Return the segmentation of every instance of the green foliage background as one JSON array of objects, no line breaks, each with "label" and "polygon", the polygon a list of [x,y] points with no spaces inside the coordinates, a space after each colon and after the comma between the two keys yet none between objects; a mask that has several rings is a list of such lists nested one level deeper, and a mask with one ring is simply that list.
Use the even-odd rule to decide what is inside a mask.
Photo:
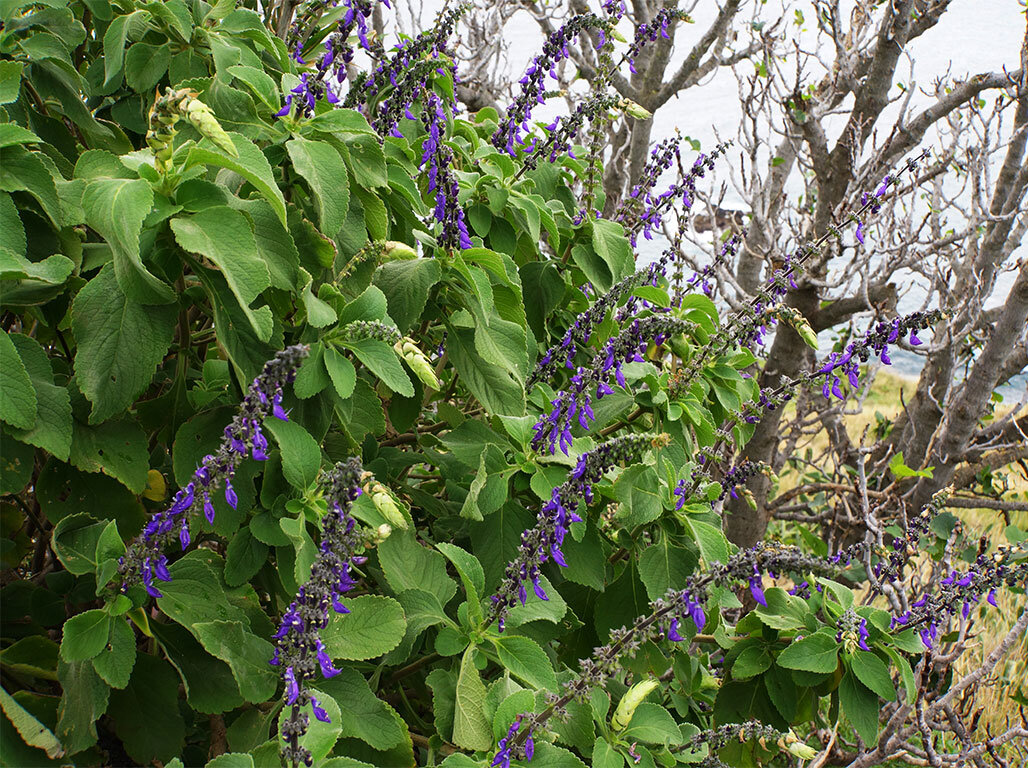
[{"label": "green foliage background", "polygon": [[[554,394],[544,385],[525,390],[535,360],[595,298],[579,289],[587,281],[601,292],[636,269],[632,250],[618,223],[575,219],[588,162],[567,157],[527,172],[488,142],[499,117],[490,109],[450,122],[448,138],[475,247],[451,253],[435,246],[428,181],[418,166],[423,127],[404,120],[403,139],[376,136],[361,113],[321,103],[311,120],[274,117],[299,74],[284,45],[245,2],[191,0],[8,0],[0,4],[0,303],[0,391],[3,558],[3,759],[9,765],[166,765],[277,766],[280,688],[269,638],[311,564],[319,534],[315,484],[320,467],[355,454],[395,498],[404,521],[371,554],[349,615],[334,617],[323,638],[342,674],[317,685],[332,723],[313,722],[305,743],[326,766],[486,765],[515,715],[538,708],[593,648],[704,564],[725,560],[732,550],[709,503],[721,490],[712,482],[678,512],[671,489],[696,468],[695,450],[712,444],[725,417],[754,395],[747,351],[710,360],[684,397],[670,402],[663,349],[626,368],[628,385],[598,403],[591,435],[576,428],[575,452],[595,446],[599,433],[667,432],[670,444],[602,482],[584,523],[572,525],[567,570],[548,566],[543,586],[551,597],[514,610],[502,635],[481,623],[482,609],[541,503],[566,476],[574,458],[537,454],[530,446],[531,427]],[[703,727],[757,718],[782,729],[845,715],[867,742],[875,740],[879,697],[896,697],[888,665],[912,679],[904,654],[921,651],[913,634],[889,635],[887,614],[867,607],[875,651],[844,649],[831,622],[854,600],[850,590],[832,584],[809,602],[769,588],[769,606],[728,627],[713,609],[701,647],[725,656],[732,675],[719,687],[708,672],[709,655],[649,644],[626,663],[628,674],[580,705],[537,746],[536,766],[623,766],[633,745],[645,765],[698,762],[703,752],[668,751]],[[156,603],[138,589],[115,598],[106,590],[125,545],[214,447],[247,386],[274,352],[299,341],[311,347],[285,403],[292,421],[267,424],[277,444],[268,463],[245,462],[236,476],[237,510],[217,499],[215,523],[194,522],[194,546],[175,560]],[[167,86],[194,91],[228,134],[230,147],[179,121],[165,168],[145,143],[150,109]],[[433,389],[384,341],[352,338],[347,329],[360,320],[393,325],[431,359],[441,387]],[[674,312],[697,323],[677,351],[687,357],[718,328],[718,311],[703,295],[692,295]],[[667,681],[619,731],[609,717],[630,682],[650,676]],[[751,765],[777,748],[751,743],[721,751],[733,765]],[[354,514],[372,529],[387,522],[365,494]],[[639,298],[667,308],[671,286],[637,288]],[[589,342],[597,347],[619,330],[608,316]],[[431,87],[451,98],[451,77],[439,73]],[[735,595],[721,590],[710,606],[738,607]]]}]

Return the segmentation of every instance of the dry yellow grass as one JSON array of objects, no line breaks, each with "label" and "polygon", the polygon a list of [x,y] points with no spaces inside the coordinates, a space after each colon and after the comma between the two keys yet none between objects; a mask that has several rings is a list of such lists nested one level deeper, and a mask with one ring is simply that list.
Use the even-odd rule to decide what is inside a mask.
[{"label": "dry yellow grass", "polygon": [[[1028,698],[1028,636],[1025,636],[975,694],[974,699],[963,703],[965,714],[970,715],[980,711],[976,738],[987,738],[987,729],[995,734],[1020,721],[1020,706],[1012,697]],[[1009,631],[1016,619],[1025,608],[1025,597],[1001,590],[997,595],[998,610],[986,605],[973,631],[973,646],[957,661],[956,674],[964,674],[980,666],[983,659]],[[875,410],[888,419],[894,419],[900,411],[900,394],[909,399],[916,387],[916,380],[879,371],[861,414],[846,415],[845,422],[852,441],[859,442],[866,427],[875,424]],[[962,522],[967,535],[972,540],[985,536],[995,545],[1008,543],[1005,520],[999,512],[987,509],[952,509]],[[1028,482],[1016,472],[1009,472],[1011,495],[1021,500],[1028,499]],[[809,446],[816,456],[827,444],[827,438],[819,433],[797,447],[801,453]],[[1010,512],[1010,522],[1022,530],[1028,530],[1028,512]],[[798,484],[795,473],[783,475],[780,490],[785,490]]]}]

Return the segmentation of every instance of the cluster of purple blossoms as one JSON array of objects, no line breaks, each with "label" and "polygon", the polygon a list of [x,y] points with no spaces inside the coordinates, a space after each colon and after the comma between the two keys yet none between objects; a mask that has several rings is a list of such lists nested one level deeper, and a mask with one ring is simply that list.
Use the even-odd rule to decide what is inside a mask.
[{"label": "cluster of purple blossoms", "polygon": [[169,581],[168,560],[164,550],[177,538],[183,551],[191,544],[190,519],[196,508],[201,508],[208,523],[213,523],[215,512],[210,496],[224,484],[224,499],[234,509],[239,501],[231,482],[241,461],[250,456],[257,460],[267,460],[268,443],[260,425],[269,414],[284,421],[289,417],[282,406],[283,387],[292,381],[299,364],[309,353],[306,345],[295,345],[276,354],[274,358],[266,363],[262,372],[252,383],[231,423],[225,428],[220,447],[214,453],[206,455],[194,473],[193,479],[177,492],[170,507],[153,515],[140,534],[129,546],[119,561],[118,573],[122,581],[122,590],[141,582],[150,596],[163,597],[153,580]]},{"label": "cluster of purple blossoms", "polygon": [[570,56],[568,47],[577,40],[584,29],[588,27],[605,28],[610,24],[591,13],[573,16],[568,22],[550,34],[544,44],[541,53],[535,57],[520,81],[522,91],[508,107],[505,117],[491,139],[493,146],[513,157],[517,157],[517,148],[524,145],[523,132],[529,131],[532,111],[536,105],[544,104],[545,80],[547,74],[557,81],[556,65]]},{"label": "cluster of purple blossoms", "polygon": [[658,37],[665,39],[670,39],[669,30],[671,23],[676,20],[683,20],[688,19],[688,14],[672,6],[665,6],[655,13],[649,22],[639,24],[636,29],[635,36],[626,54],[631,74],[637,74],[634,64],[635,58],[647,44],[656,41]]},{"label": "cluster of purple blossoms", "polygon": [[868,362],[872,353],[877,355],[883,364],[890,365],[891,361],[887,347],[907,335],[910,345],[917,346],[923,343],[916,332],[930,326],[939,317],[937,312],[915,312],[904,316],[895,318],[891,323],[883,321],[879,322],[865,333],[864,338],[849,344],[844,353],[832,352],[817,373],[825,376],[822,392],[827,400],[833,395],[840,399],[845,397],[840,388],[840,379],[838,373],[845,375],[853,388],[859,387],[859,364]]},{"label": "cluster of purple blossoms", "polygon": [[[580,134],[587,119],[594,119],[612,109],[624,107],[625,101],[621,96],[600,93],[590,95],[586,100],[579,102],[570,114],[557,117],[545,127],[547,134],[545,139],[540,142],[536,136],[528,137],[526,142],[519,139],[525,156],[518,175],[535,168],[542,157],[548,157],[549,163],[555,163],[558,157],[566,153],[573,159],[578,159],[573,150],[573,142]],[[582,209],[576,216],[573,223],[576,227],[585,219],[586,210]]]},{"label": "cluster of purple blossoms", "polygon": [[[402,139],[399,123],[401,119],[417,120],[411,108],[429,88],[429,80],[435,75],[444,75],[449,70],[454,82],[458,81],[455,62],[448,48],[448,42],[458,21],[470,7],[470,3],[461,3],[440,13],[432,28],[421,33],[412,40],[401,40],[387,59],[383,54],[375,68],[350,90],[347,97],[347,106],[364,105],[371,125],[381,136],[389,135]],[[369,106],[380,94],[384,95],[373,107]]]},{"label": "cluster of purple blossoms", "polygon": [[866,642],[869,636],[867,619],[859,616],[853,609],[846,609],[840,617],[837,625],[836,642],[848,644],[849,648],[856,647],[865,651],[871,651]]},{"label": "cluster of purple blossoms", "polygon": [[566,481],[553,489],[550,500],[541,506],[535,527],[523,531],[517,556],[506,567],[496,594],[491,597],[492,605],[490,621],[497,620],[501,633],[506,613],[519,602],[524,605],[528,597],[526,583],[531,582],[535,594],[542,600],[549,599],[539,582],[541,565],[552,560],[562,567],[567,565],[561,547],[571,523],[583,520],[577,513],[579,501],[587,505],[593,502],[593,487],[612,467],[637,461],[648,448],[666,444],[666,437],[640,434],[614,438],[581,455]]},{"label": "cluster of purple blossoms", "polygon": [[692,321],[675,318],[662,314],[633,319],[629,326],[603,344],[594,354],[590,366],[579,366],[570,378],[568,385],[551,400],[552,409],[549,414],[543,414],[533,428],[532,446],[537,450],[547,449],[552,455],[559,448],[566,456],[572,441],[571,429],[576,422],[586,431],[595,417],[592,409],[593,395],[597,400],[614,392],[609,382],[612,376],[619,386],[627,388],[622,366],[630,362],[644,362],[643,354],[651,342],[659,345],[673,336],[693,329],[695,325]]},{"label": "cluster of purple blossoms", "polygon": [[731,142],[724,142],[717,145],[709,155],[700,153],[688,171],[678,180],[658,195],[647,193],[642,205],[631,211],[631,215],[626,217],[623,223],[628,237],[633,246],[637,244],[637,236],[641,229],[645,238],[650,239],[653,232],[658,230],[665,214],[680,200],[686,209],[690,209],[695,196],[697,179],[705,177],[707,170],[713,170],[717,159],[726,152]]},{"label": "cluster of purple blossoms", "polygon": [[[724,241],[715,258],[701,270],[695,272],[686,283],[686,287],[691,288],[698,285],[704,294],[708,297],[713,297],[713,280],[719,266],[730,264],[742,241],[744,233],[735,233]],[[677,290],[673,306],[680,306],[685,292],[681,290]]]},{"label": "cluster of purple blossoms", "polygon": [[443,141],[447,117],[440,98],[434,93],[429,93],[421,118],[428,134],[423,145],[420,166],[428,169],[428,192],[435,192],[434,216],[443,228],[437,239],[438,245],[445,249],[466,249],[472,247],[463,210],[458,200],[459,186],[456,177],[450,167],[453,160],[453,154]]},{"label": "cluster of purple blossoms", "polygon": [[328,714],[304,683],[316,676],[318,669],[325,678],[338,674],[319,634],[329,623],[331,609],[338,613],[349,613],[339,598],[356,584],[349,570],[367,559],[359,554],[368,539],[349,512],[352,503],[361,493],[360,484],[362,469],[359,459],[351,458],[325,473],[321,481],[328,510],[322,518],[322,537],[309,579],[300,588],[296,598],[283,614],[279,629],[274,635],[276,649],[270,664],[279,667],[284,685],[285,705],[291,708],[289,715],[283,719],[281,756],[291,766],[312,765],[312,754],[298,742],[308,729],[309,717],[303,710],[309,703],[317,720],[330,722]]},{"label": "cluster of purple blossoms", "polygon": [[[641,226],[644,237],[648,240],[652,239],[652,232],[659,229],[662,216],[662,198],[653,194],[653,189],[663,173],[676,161],[681,165],[680,137],[676,136],[664,139],[652,148],[649,159],[643,169],[639,182],[631,189],[627,198],[621,202],[613,217],[617,221],[633,231],[629,241],[636,246],[636,230]],[[691,197],[686,196],[685,202],[686,207],[691,207]],[[701,154],[696,162],[703,162]]]}]

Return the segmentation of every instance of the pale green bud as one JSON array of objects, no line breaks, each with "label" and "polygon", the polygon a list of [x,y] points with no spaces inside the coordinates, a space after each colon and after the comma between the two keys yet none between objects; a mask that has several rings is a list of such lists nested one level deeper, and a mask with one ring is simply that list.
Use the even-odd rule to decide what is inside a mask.
[{"label": "pale green bud", "polygon": [[620,731],[629,725],[636,709],[649,694],[659,686],[659,681],[653,678],[649,678],[632,686],[622,698],[612,718],[612,725],[614,729]]},{"label": "pale green bud", "polygon": [[372,501],[377,511],[394,527],[406,530],[408,526],[407,521],[392,495],[382,484],[376,482],[372,485],[371,492]]},{"label": "pale green bud", "polygon": [[626,100],[624,106],[624,111],[631,117],[641,120],[647,120],[653,117],[652,113],[637,103],[631,100]]},{"label": "pale green bud", "polygon": [[383,248],[384,250],[383,261],[394,260],[410,260],[418,258],[416,250],[409,245],[405,243],[397,241],[385,241]]}]

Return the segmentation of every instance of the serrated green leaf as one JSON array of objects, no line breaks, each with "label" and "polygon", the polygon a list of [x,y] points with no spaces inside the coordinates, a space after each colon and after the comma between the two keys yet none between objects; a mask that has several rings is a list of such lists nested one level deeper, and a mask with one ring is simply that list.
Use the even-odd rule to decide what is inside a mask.
[{"label": "serrated green leaf", "polygon": [[266,428],[271,432],[279,446],[282,456],[283,473],[290,484],[301,490],[309,488],[316,480],[321,464],[321,450],[317,442],[309,432],[294,421],[285,422],[271,416],[265,422]]},{"label": "serrated green leaf", "polygon": [[349,190],[347,169],[339,152],[330,143],[300,138],[294,138],[286,143],[286,148],[295,169],[309,185],[317,203],[320,227],[323,232],[330,237],[335,235],[345,222],[349,205]]},{"label": "serrated green leaf", "polygon": [[487,750],[493,746],[492,728],[484,712],[486,689],[482,682],[473,660],[475,649],[472,645],[463,654],[455,690],[455,704],[453,734],[454,743],[466,749],[475,750]]},{"label": "serrated green leaf", "polygon": [[15,427],[27,430],[35,426],[37,415],[37,400],[35,391],[26,369],[11,338],[6,331],[0,330],[0,419]]},{"label": "serrated green leaf", "polygon": [[511,674],[536,688],[546,691],[554,691],[557,686],[557,680],[549,659],[539,644],[530,638],[514,635],[503,635],[489,638],[493,644],[500,662]]},{"label": "serrated green leaf", "polygon": [[786,668],[824,673],[834,672],[838,664],[838,655],[839,645],[834,638],[823,632],[819,632],[794,642],[782,651],[777,660],[778,665]]},{"label": "serrated green leaf", "polygon": [[104,648],[109,639],[111,617],[104,611],[97,608],[75,615],[64,623],[60,654],[62,659],[67,662],[83,661],[97,656]]},{"label": "serrated green leaf", "polygon": [[377,339],[366,338],[341,343],[348,349],[352,350],[358,359],[363,364],[393,391],[404,397],[413,397],[414,389],[409,377],[400,363],[394,350],[386,343]]},{"label": "serrated green leaf", "polygon": [[127,298],[119,287],[114,271],[109,265],[80,290],[72,307],[72,328],[79,347],[75,356],[75,372],[80,388],[93,405],[89,419],[91,424],[97,424],[126,410],[146,390],[172,342],[177,316],[175,305],[145,306]]},{"label": "serrated green leaf", "polygon": [[395,648],[403,637],[406,627],[406,622],[402,606],[394,599],[379,595],[365,595],[343,601],[351,613],[333,615],[327,627],[320,633],[330,656],[334,659],[361,660],[375,658]]},{"label": "serrated green leaf", "polygon": [[136,644],[134,632],[126,620],[119,618],[113,618],[110,624],[110,634],[108,642],[100,654],[92,657],[92,663],[95,671],[105,682],[113,688],[121,689],[127,687],[136,659]]},{"label": "serrated green leaf", "polygon": [[207,652],[228,664],[244,699],[254,704],[265,702],[274,694],[278,684],[278,674],[269,663],[274,653],[274,646],[266,640],[251,633],[242,621],[213,621],[194,624],[189,628]]},{"label": "serrated green leaf", "polygon": [[44,750],[49,758],[55,758],[63,756],[66,752],[54,734],[7,693],[5,689],[0,689],[0,707],[26,744]]},{"label": "serrated green leaf", "polygon": [[238,156],[234,158],[216,147],[213,143],[206,139],[198,145],[190,149],[185,164],[186,168],[201,164],[222,167],[237,173],[253,185],[270,204],[283,225],[287,224],[285,200],[275,181],[274,175],[268,160],[254,143],[240,134],[229,132],[230,137],[236,149]]}]

